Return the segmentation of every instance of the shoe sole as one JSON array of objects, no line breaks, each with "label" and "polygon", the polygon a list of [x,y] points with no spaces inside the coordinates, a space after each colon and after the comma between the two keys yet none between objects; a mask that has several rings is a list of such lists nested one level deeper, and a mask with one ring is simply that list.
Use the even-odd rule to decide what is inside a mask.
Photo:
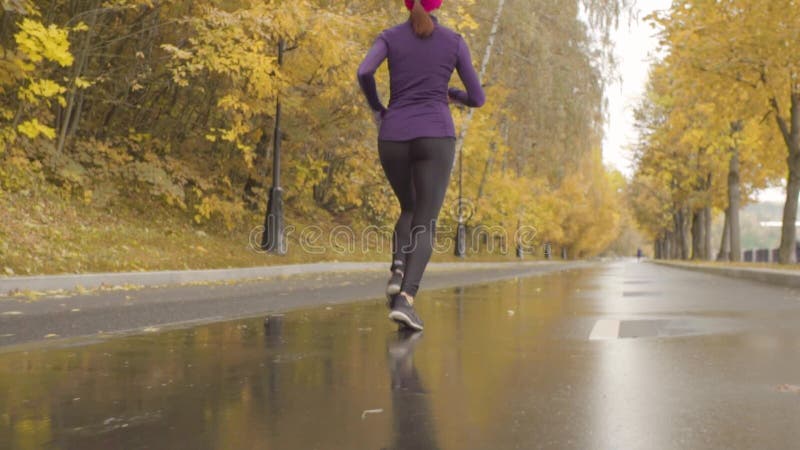
[{"label": "shoe sole", "polygon": [[389,319],[400,324],[412,329],[420,331],[423,330],[423,326],[417,323],[413,322],[409,316],[400,311],[392,311],[389,315]]}]

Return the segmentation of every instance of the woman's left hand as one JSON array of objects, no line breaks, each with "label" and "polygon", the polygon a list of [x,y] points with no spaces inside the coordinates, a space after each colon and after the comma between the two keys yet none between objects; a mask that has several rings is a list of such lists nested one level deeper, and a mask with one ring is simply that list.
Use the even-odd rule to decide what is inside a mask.
[{"label": "woman's left hand", "polygon": [[380,128],[382,120],[383,111],[373,111],[373,120],[375,124],[378,128]]}]

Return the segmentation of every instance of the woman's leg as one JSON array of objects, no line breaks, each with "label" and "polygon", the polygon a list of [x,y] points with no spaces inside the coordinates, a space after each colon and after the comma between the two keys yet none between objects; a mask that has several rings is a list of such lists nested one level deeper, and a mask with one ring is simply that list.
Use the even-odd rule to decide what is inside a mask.
[{"label": "woman's leg", "polygon": [[412,297],[415,296],[427,264],[432,254],[437,219],[444,200],[452,169],[455,152],[455,138],[420,138],[411,141],[411,162],[413,185],[416,193],[413,216],[410,226],[411,232],[411,247],[406,258],[406,269],[401,290]]},{"label": "woman's leg", "polygon": [[405,270],[406,257],[405,253],[409,248],[411,223],[414,212],[415,202],[410,161],[410,147],[409,142],[379,140],[379,154],[381,165],[400,204],[401,213],[396,223],[392,240],[392,263],[389,271],[393,272],[397,269]]}]

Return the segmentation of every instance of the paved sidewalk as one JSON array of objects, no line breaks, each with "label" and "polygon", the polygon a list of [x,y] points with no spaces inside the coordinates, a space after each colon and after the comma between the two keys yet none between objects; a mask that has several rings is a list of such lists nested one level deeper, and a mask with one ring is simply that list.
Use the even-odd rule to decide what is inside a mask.
[{"label": "paved sidewalk", "polygon": [[[124,272],[53,275],[0,277],[0,297],[23,291],[31,291],[42,292],[59,290],[92,289],[103,287],[124,286],[160,287],[190,283],[253,280],[300,275],[341,272],[388,271],[388,262],[322,262],[318,263],[280,265],[242,268],[170,271]],[[539,261],[517,263],[497,262],[476,262],[430,263],[429,270],[456,270],[501,267],[510,264],[537,265],[554,263]]]},{"label": "paved sidewalk", "polygon": [[[296,267],[293,276],[274,276],[269,279],[254,281],[237,280],[199,285],[172,286],[160,288],[150,287],[138,289],[101,290],[73,296],[53,296],[32,300],[17,298],[0,299],[0,347],[41,341],[62,342],[64,338],[103,339],[119,334],[138,333],[287,311],[293,309],[324,305],[333,305],[361,300],[374,299],[385,302],[384,291],[388,273],[384,264],[337,263],[335,269],[346,267],[351,270],[322,271],[332,263]],[[423,279],[418,298],[424,302],[428,291],[449,287],[485,283],[509,278],[526,277],[585,267],[593,263],[579,262],[462,263],[431,264]]]},{"label": "paved sidewalk", "polygon": [[725,266],[712,264],[694,263],[675,261],[652,260],[653,263],[671,267],[696,271],[716,275],[729,277],[744,280],[755,281],[769,284],[775,286],[780,286],[792,288],[800,288],[800,271],[792,269],[783,269]]}]

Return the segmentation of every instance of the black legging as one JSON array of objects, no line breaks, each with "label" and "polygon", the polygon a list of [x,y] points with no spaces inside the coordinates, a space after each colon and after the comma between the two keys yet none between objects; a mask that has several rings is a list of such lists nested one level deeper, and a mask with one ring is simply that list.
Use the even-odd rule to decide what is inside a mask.
[{"label": "black legging", "polygon": [[435,233],[436,222],[445,197],[455,154],[455,138],[418,138],[408,141],[393,141],[379,140],[379,156],[384,171],[400,203],[401,213],[394,230],[393,239],[393,260],[390,271],[400,267],[404,272],[401,290],[412,296],[416,294],[426,266],[431,256]]}]

